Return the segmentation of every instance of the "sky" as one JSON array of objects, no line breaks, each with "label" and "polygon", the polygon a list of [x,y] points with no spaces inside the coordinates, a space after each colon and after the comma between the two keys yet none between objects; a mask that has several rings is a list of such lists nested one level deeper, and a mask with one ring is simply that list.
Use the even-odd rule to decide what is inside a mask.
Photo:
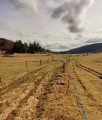
[{"label": "sky", "polygon": [[0,37],[3,38],[9,39],[15,41],[17,40],[21,40],[28,43],[36,41],[37,42],[39,42],[42,47],[49,49],[53,51],[65,51],[74,48],[90,44],[102,42],[102,17],[101,13],[102,9],[102,0],[0,0]]}]

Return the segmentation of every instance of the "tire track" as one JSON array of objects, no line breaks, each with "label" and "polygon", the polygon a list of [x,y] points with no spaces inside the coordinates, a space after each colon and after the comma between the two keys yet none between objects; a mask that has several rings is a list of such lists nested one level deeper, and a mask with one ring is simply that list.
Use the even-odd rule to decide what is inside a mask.
[{"label": "tire track", "polygon": [[[17,87],[25,82],[27,82],[29,80],[30,76],[34,76],[35,77],[34,75],[39,71],[39,72],[43,69],[47,67],[49,65],[45,65],[45,66],[38,68],[27,74],[20,79],[18,79],[7,86],[0,91],[0,96],[4,95],[5,93],[16,88],[16,83],[18,86]],[[52,65],[54,63],[49,64]]]},{"label": "tire track", "polygon": [[[0,91],[0,97],[3,93],[4,96],[4,93],[8,92],[10,90],[17,88],[16,87],[15,88],[16,84],[20,84],[20,85],[27,81],[29,78],[29,76],[31,76],[35,73],[36,73],[42,69],[40,68],[37,69],[25,75],[20,79],[18,79],[7,86]],[[42,67],[43,70],[46,66],[43,66],[45,67]],[[11,88],[12,88],[13,89],[11,89]]]},{"label": "tire track", "polygon": [[[37,74],[38,70],[40,74],[42,72],[42,70],[45,70],[47,66],[45,66],[39,69],[39,68],[33,71],[33,72],[31,72],[25,75],[24,77],[21,78],[21,79],[18,79],[17,81],[14,82],[14,84],[12,83],[8,87],[7,89],[4,89],[3,91],[1,91],[0,95],[2,97],[2,94],[4,96],[5,94],[8,94],[10,91],[12,92],[11,90],[13,90],[14,91],[16,88],[19,88],[19,85],[22,85],[23,83],[25,83],[31,80],[30,79],[33,79],[32,82],[34,82],[39,75],[39,74]],[[16,87],[16,83],[18,86]],[[31,77],[31,76],[33,76]],[[35,78],[33,79],[33,78]],[[35,80],[34,79],[35,79]],[[11,102],[12,102],[12,101]]]},{"label": "tire track", "polygon": [[50,70],[46,72],[45,72],[42,77],[35,82],[34,88],[30,90],[28,94],[21,100],[14,110],[12,110],[12,111],[7,117],[5,120],[14,120],[14,119],[19,111],[23,104],[27,102],[27,101],[30,97],[31,96],[35,93],[38,87],[41,82],[51,70]]},{"label": "tire track", "polygon": [[[37,84],[40,84],[40,80],[44,78],[42,78],[38,79],[38,82],[36,78],[42,74],[43,71],[44,75],[47,75],[45,74],[46,72],[44,74],[44,70],[45,72],[48,68],[49,69],[48,65],[41,67],[37,69],[36,74],[38,71],[38,73],[35,78],[35,73],[34,72],[35,70],[29,74],[28,75],[27,77],[25,76],[26,78],[26,80],[22,80],[24,81],[20,84],[27,82],[28,80],[27,78],[29,78],[29,79],[29,81],[31,76],[33,80],[33,76],[35,80],[36,79],[36,82],[34,84],[35,87],[29,91],[28,92],[26,96],[25,97],[24,99],[24,97],[19,101],[18,102],[16,106],[18,106],[18,107],[14,108],[16,107],[12,107],[11,109],[14,109],[12,112],[8,111],[9,110],[5,110],[9,113],[9,115],[12,114],[10,113],[15,114],[15,110],[15,109],[19,107],[22,106],[18,104],[20,103],[21,104],[24,100],[26,103],[25,99],[28,99],[29,99],[28,95],[29,96],[33,93],[33,89],[35,92],[37,88],[35,88],[39,85]],[[2,111],[2,114],[0,118],[3,120],[5,120],[5,119],[8,115],[4,115],[7,113],[5,112],[3,113]],[[52,65],[53,65],[53,63],[49,64]],[[13,104],[15,102],[13,101],[12,101]],[[20,97],[22,95],[21,93]],[[6,119],[8,120],[8,118]],[[41,71],[42,71],[42,72],[41,73]],[[22,79],[23,79],[23,78],[22,77]],[[32,80],[32,82],[33,82],[33,81]],[[15,88],[14,87],[14,89],[15,89]],[[19,99],[19,96],[18,97]],[[11,116],[12,116],[13,115],[11,115]],[[11,103],[11,102],[10,102],[10,103]]]},{"label": "tire track", "polygon": [[100,73],[94,70],[83,65],[79,63],[80,62],[76,59],[74,59],[75,63],[76,66],[84,70],[93,74],[101,79],[102,79],[102,73]]},{"label": "tire track", "polygon": [[86,90],[86,88],[84,84],[83,84],[75,70],[74,65],[73,67],[73,71],[78,81],[84,90]]},{"label": "tire track", "polygon": [[[72,77],[74,82],[75,82],[75,87],[76,87],[78,91],[76,92],[79,92],[80,89],[82,89],[82,91],[87,91],[83,89],[82,85],[80,85],[79,81],[77,81],[77,79],[78,75],[76,78],[75,74],[72,73],[74,73],[73,68],[73,63],[72,65],[73,59],[68,66],[67,69],[68,79],[70,80],[70,84],[68,90],[69,91],[67,95],[67,100],[69,100],[65,103],[69,105],[67,105],[67,109],[69,112],[69,114],[71,110],[74,114],[73,116],[77,119],[79,120],[84,119],[84,117],[81,109],[80,106],[78,99],[75,93],[75,91],[73,87],[72,80],[71,82],[70,75]],[[82,96],[78,93],[79,94],[79,98],[80,97]],[[76,81],[77,82],[77,86],[76,83]],[[71,102],[68,102],[69,101]]]},{"label": "tire track", "polygon": [[[75,86],[79,95],[80,99],[82,103],[82,105],[85,111],[87,118],[88,119],[89,119],[93,118],[94,114],[96,119],[97,117],[97,120],[99,120],[102,114],[102,110],[101,106],[102,106],[101,102],[99,102],[101,99],[102,98],[98,95],[93,94],[98,91],[97,90],[95,86],[95,89],[91,89],[90,87],[92,86],[86,85],[92,81],[88,79],[89,77],[89,75],[94,76],[95,78],[95,76],[91,74],[87,71],[83,70],[84,69],[80,70],[81,68],[76,66],[74,60],[73,60],[70,65],[69,67],[71,68],[71,74],[73,78],[73,80],[75,84]],[[86,78],[87,81],[85,83],[83,82]],[[85,86],[86,90],[83,88],[83,84]],[[90,74],[87,74],[87,76],[84,75],[86,75],[86,71],[87,72]],[[95,116],[95,111],[97,111],[97,113]],[[80,80],[80,81],[78,80],[79,78]],[[92,77],[91,79],[93,79]],[[71,85],[70,86],[71,88]]]},{"label": "tire track", "polygon": [[[22,119],[27,119],[27,117],[26,117],[25,116],[24,114],[27,114],[25,115],[27,116],[28,114],[29,117],[28,118],[31,119],[33,118],[31,117],[30,116],[30,115],[35,116],[36,110],[36,106],[41,97],[44,93],[44,88],[47,83],[53,74],[53,71],[56,66],[55,65],[54,63],[51,67],[50,65],[50,70],[47,75],[46,78],[45,77],[43,81],[41,81],[41,82],[36,90],[36,93],[32,96],[30,97],[28,101],[26,102],[29,104],[28,107],[27,107],[25,103],[20,110],[20,112],[18,112],[16,118],[15,116],[15,120],[17,120],[21,118],[19,117],[23,117]],[[33,100],[29,102],[29,103],[27,102],[29,101],[31,97],[32,97]],[[31,106],[29,106],[32,102],[33,109]],[[37,98],[37,102],[33,102],[36,101]],[[22,113],[23,113],[24,113],[23,115]]]},{"label": "tire track", "polygon": [[[89,93],[87,89],[86,90],[84,89],[86,93],[86,95],[89,99],[90,98],[91,101],[90,102],[94,104],[92,105],[88,105],[88,107],[95,107],[98,111],[102,112],[102,110],[100,106],[102,105],[97,105],[97,101],[96,103],[97,99],[95,98],[96,97],[92,95],[94,94]],[[81,79],[80,81],[78,79],[80,79],[78,74],[76,73],[74,65],[72,66],[74,67],[73,70],[74,68],[73,72],[74,72],[78,81],[82,86],[83,88],[83,85],[81,84],[82,83]],[[89,72],[83,69],[81,70],[83,70],[87,72]],[[80,67],[77,68],[82,69]],[[79,82],[81,81],[81,83]]]},{"label": "tire track", "polygon": [[81,80],[78,74],[76,73],[74,65],[72,65],[73,67],[73,71],[78,81],[87,94],[87,98],[88,97],[93,101],[95,101],[96,99],[92,96],[93,95],[88,92],[86,87]]}]

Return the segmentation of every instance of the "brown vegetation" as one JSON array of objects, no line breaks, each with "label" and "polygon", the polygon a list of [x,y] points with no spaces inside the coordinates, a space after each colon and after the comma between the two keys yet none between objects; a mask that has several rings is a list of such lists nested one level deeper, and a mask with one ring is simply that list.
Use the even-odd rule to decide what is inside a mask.
[{"label": "brown vegetation", "polygon": [[[101,95],[102,87],[102,82],[100,77],[102,72],[101,73],[102,67],[102,59],[101,57],[102,53],[97,54],[89,54],[88,56],[78,55],[70,55],[70,61],[67,65],[67,58],[69,62],[69,55],[58,55],[48,54],[50,55],[42,54],[16,54],[6,57],[0,56],[0,62],[1,80],[0,87],[1,85],[0,92],[0,120],[83,120],[85,119],[78,100],[75,93],[72,82],[68,74],[72,77],[74,83],[79,97],[86,115],[87,119],[92,120],[102,120],[102,93]],[[26,66],[26,60],[28,65],[28,72]],[[43,62],[40,66],[40,59]],[[65,61],[66,65],[67,66],[63,67]]]}]

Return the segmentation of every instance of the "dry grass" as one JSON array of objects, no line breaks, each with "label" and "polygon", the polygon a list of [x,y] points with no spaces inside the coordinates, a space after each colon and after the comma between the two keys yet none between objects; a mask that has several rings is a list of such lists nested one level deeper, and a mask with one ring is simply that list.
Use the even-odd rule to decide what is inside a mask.
[{"label": "dry grass", "polygon": [[[68,76],[68,71],[72,77],[78,94],[83,107],[87,117],[87,119],[92,120],[101,120],[102,118],[102,82],[101,77],[98,76],[101,75],[102,71],[102,53],[97,53],[99,54],[80,55],[71,55],[70,59],[71,59],[68,66],[67,65],[64,74],[63,71],[63,62],[65,61],[66,63],[66,56],[69,57],[69,55],[37,54],[16,54],[9,56],[0,56],[0,70],[2,79],[1,80],[0,103],[0,120],[80,120],[84,119],[84,115],[83,114],[77,98],[71,81],[69,77]],[[26,61],[30,61],[28,63],[28,73],[27,70],[26,65]],[[40,60],[42,60],[43,61],[41,67],[40,64]],[[61,81],[63,81],[63,84],[60,84]],[[54,61],[52,61],[52,56],[54,59]]]},{"label": "dry grass", "polygon": [[4,87],[9,86],[7,85],[13,82],[11,81],[15,81],[20,78],[21,78],[26,74],[27,74],[26,60],[27,62],[28,60],[27,64],[28,62],[28,68],[29,72],[33,70],[35,70],[40,67],[40,60],[44,61],[42,63],[42,65],[46,64],[46,62],[49,58],[50,62],[52,58],[52,55],[48,56],[44,54],[33,54],[35,55],[31,54],[33,55],[29,54],[13,54],[15,55],[11,55],[7,57],[1,56],[0,57],[0,72],[2,80],[2,87]]}]

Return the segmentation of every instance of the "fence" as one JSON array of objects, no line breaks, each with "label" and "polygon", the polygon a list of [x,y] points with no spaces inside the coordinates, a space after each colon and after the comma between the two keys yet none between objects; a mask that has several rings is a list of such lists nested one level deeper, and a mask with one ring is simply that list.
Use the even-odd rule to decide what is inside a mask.
[{"label": "fence", "polygon": [[71,80],[76,94],[76,96],[78,100],[83,113],[85,120],[87,120],[85,113],[80,100],[76,89],[72,78],[69,71],[69,66],[68,65],[70,61],[70,59],[66,59],[67,61],[66,65],[64,65],[68,67],[68,78],[69,76],[68,83],[68,89],[69,87],[69,80]]}]

